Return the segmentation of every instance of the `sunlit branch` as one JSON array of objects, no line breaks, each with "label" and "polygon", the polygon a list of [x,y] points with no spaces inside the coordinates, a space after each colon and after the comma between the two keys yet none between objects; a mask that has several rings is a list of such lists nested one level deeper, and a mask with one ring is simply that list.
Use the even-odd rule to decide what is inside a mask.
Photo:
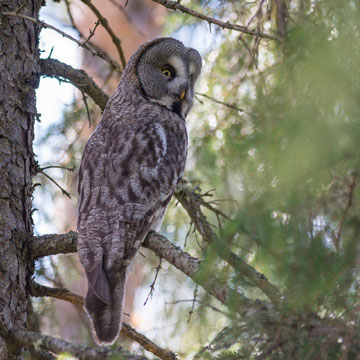
[{"label": "sunlit branch", "polygon": [[258,37],[263,38],[280,41],[282,40],[278,38],[269,34],[259,32],[255,30],[250,30],[244,26],[233,24],[228,23],[230,22],[225,22],[205,15],[181,5],[179,1],[163,0],[152,0],[155,2],[162,5],[167,8],[174,10],[178,10],[182,12],[198,18],[202,20],[206,21],[210,24],[214,24],[224,29],[224,28],[241,32],[250,35]]}]

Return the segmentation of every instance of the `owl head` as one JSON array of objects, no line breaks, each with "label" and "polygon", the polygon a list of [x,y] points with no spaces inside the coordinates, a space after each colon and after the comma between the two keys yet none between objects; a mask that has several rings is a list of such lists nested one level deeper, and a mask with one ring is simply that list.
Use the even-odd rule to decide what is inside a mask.
[{"label": "owl head", "polygon": [[200,54],[194,49],[185,47],[182,42],[172,38],[167,37],[156,39],[143,44],[139,48],[132,56],[127,65],[121,82],[132,82],[140,90],[142,94],[152,102],[159,104],[176,113],[184,119],[185,119],[192,106],[195,83],[201,71],[202,63]]}]

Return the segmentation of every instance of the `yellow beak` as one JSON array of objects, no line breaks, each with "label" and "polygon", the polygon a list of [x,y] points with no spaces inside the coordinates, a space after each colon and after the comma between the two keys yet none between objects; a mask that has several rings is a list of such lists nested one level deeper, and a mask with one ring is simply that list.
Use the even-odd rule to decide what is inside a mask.
[{"label": "yellow beak", "polygon": [[180,100],[182,100],[185,96],[185,90],[183,90],[180,95]]}]

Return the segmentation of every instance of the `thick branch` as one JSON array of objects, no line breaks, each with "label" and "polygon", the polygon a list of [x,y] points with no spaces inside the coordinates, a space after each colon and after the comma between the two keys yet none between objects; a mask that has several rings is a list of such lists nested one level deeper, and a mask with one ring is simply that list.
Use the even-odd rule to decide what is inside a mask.
[{"label": "thick branch", "polygon": [[[208,271],[203,271],[200,265],[200,261],[182,250],[170,242],[163,236],[155,232],[151,231],[145,240],[143,246],[148,248],[154,252],[159,256],[165,259],[183,273],[191,278],[195,282],[201,286],[210,294],[223,303],[230,303],[236,307],[236,311],[240,312],[246,308],[258,307],[259,302],[255,304],[243,295],[230,289],[228,285],[217,278],[215,273]],[[60,235],[56,234],[34,237],[29,245],[33,260],[34,259],[48,255],[52,255],[62,253],[76,252],[77,233],[73,232]]]},{"label": "thick branch", "polygon": [[68,232],[69,233],[58,235],[60,234],[52,234],[35,237],[31,240],[30,245],[30,251],[32,259],[35,260],[42,257],[50,255],[54,255],[62,253],[69,253],[76,252],[77,240],[77,233],[72,231]]},{"label": "thick branch", "polygon": [[250,265],[248,264],[237,255],[229,250],[226,244],[220,244],[220,240],[210,226],[206,219],[206,218],[201,209],[202,203],[206,203],[200,195],[191,190],[185,185],[184,185],[175,192],[175,196],[187,212],[195,226],[206,242],[210,244],[212,243],[221,245],[217,247],[219,256],[221,257],[240,273],[247,277],[250,281],[264,292],[271,301],[276,302],[280,301],[281,295],[278,289],[268,281],[266,277]]},{"label": "thick branch", "polygon": [[147,360],[147,357],[132,355],[124,351],[113,351],[106,347],[96,349],[77,344],[71,343],[63,340],[18,328],[18,329],[5,330],[0,323],[0,335],[12,342],[14,342],[21,346],[25,346],[39,350],[46,350],[56,354],[68,353],[80,360],[103,360],[107,359],[116,360]]},{"label": "thick branch", "polygon": [[258,37],[265,38],[273,40],[282,41],[276,37],[269,34],[259,32],[255,30],[251,30],[244,26],[234,24],[226,23],[217,19],[209,17],[198,12],[181,5],[179,1],[163,0],[152,0],[155,2],[162,5],[167,8],[174,10],[178,10],[182,12],[206,21],[210,24],[214,24],[224,29],[224,28],[241,32],[246,34],[251,35]]},{"label": "thick branch", "polygon": [[[176,360],[177,358],[176,354],[169,350],[161,348],[146,337],[124,322],[122,325],[121,334],[139,343],[146,350],[151,352],[155,355],[164,360]],[[52,297],[70,302],[77,305],[84,306],[84,298],[76,294],[72,293],[66,289],[53,288],[41,285],[33,281],[31,284],[31,295],[37,297],[42,297],[47,296]]]},{"label": "thick branch", "polygon": [[2,15],[12,17],[18,17],[32,22],[36,24],[41,28],[48,28],[57,32],[63,36],[76,43],[94,55],[99,57],[110,64],[112,67],[121,73],[122,71],[121,67],[114,61],[108,58],[102,51],[93,49],[86,44],[80,41],[59,29],[52,25],[46,23],[46,22],[30,17],[26,15],[23,15],[17,12],[3,12]]},{"label": "thick branch", "polygon": [[108,101],[109,96],[103,92],[86,72],[82,70],[78,70],[68,65],[57,60],[51,59],[40,59],[41,75],[45,75],[50,77],[54,77],[60,80],[64,79],[68,80],[82,92],[86,93],[100,108],[103,111]]}]

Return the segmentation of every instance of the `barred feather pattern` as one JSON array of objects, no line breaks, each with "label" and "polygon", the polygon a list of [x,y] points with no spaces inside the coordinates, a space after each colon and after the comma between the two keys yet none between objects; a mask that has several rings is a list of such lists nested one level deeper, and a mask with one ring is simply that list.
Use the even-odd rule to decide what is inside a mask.
[{"label": "barred feather pattern", "polygon": [[[85,147],[79,173],[78,255],[87,275],[88,283],[88,290],[85,302],[85,310],[89,314],[94,340],[100,345],[112,344],[116,339],[121,328],[126,279],[134,258],[150,229],[158,231],[166,209],[177,184],[183,176],[187,152],[188,141],[183,109],[187,113],[192,104],[193,86],[186,78],[186,85],[188,101],[184,98],[183,103],[177,102],[175,106],[164,106],[160,100],[151,98],[145,91],[153,85],[141,81],[141,75],[137,71],[139,62],[145,63],[144,52],[151,48],[156,55],[158,51],[152,48],[162,41],[171,50],[172,43],[184,53],[190,51],[175,39],[164,38],[147,43],[137,51],[130,60],[118,87],[106,106],[102,119]],[[188,68],[190,64],[184,55],[184,63]],[[184,85],[183,79],[177,80],[177,84]],[[169,88],[166,93],[166,102],[169,98]],[[184,76],[190,77],[184,70]]]}]

